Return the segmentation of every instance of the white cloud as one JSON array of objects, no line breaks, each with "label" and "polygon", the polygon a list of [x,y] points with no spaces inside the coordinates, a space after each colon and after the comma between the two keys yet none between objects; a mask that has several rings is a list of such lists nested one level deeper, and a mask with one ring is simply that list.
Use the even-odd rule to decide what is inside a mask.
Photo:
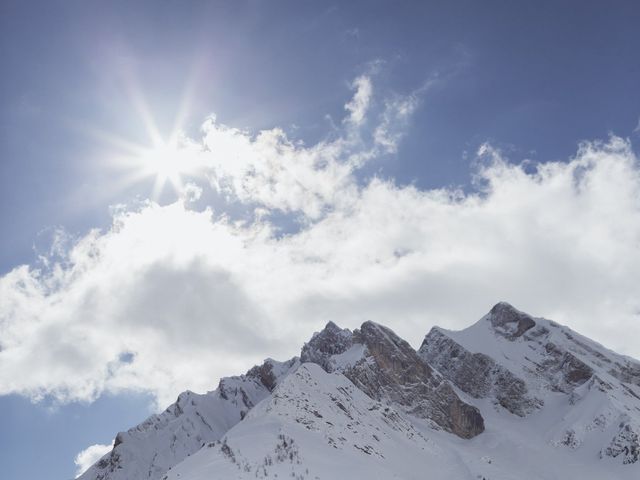
[{"label": "white cloud", "polygon": [[372,83],[370,77],[363,75],[356,78],[352,84],[352,88],[355,90],[355,94],[351,101],[345,104],[345,109],[349,112],[349,116],[344,120],[347,122],[357,126],[362,124],[366,117],[367,111],[369,108],[373,92]]},{"label": "white cloud", "polygon": [[77,468],[76,473],[76,479],[103,456],[109,452],[113,448],[113,444],[106,445],[98,444],[94,444],[77,454],[74,461]]},{"label": "white cloud", "polygon": [[203,143],[208,152],[205,162],[209,169],[209,178],[215,189],[245,203],[260,204],[267,208],[280,210],[286,213],[300,212],[311,218],[319,218],[327,208],[339,204],[352,187],[351,173],[371,155],[363,150],[358,141],[340,137],[334,140],[321,142],[316,145],[309,147],[291,142],[282,130],[277,129],[261,131],[257,136],[219,124],[212,117],[203,126],[204,136]]},{"label": "white cloud", "polygon": [[[102,393],[135,390],[152,392],[163,407],[185,388],[201,391],[214,388],[220,376],[241,372],[267,356],[286,358],[297,354],[303,341],[330,319],[352,328],[368,318],[386,324],[416,345],[433,324],[454,328],[466,327],[499,300],[508,300],[524,310],[559,320],[617,350],[638,356],[640,289],[636,276],[640,268],[640,170],[629,143],[617,137],[581,145],[574,159],[540,164],[535,171],[506,161],[498,151],[485,144],[473,192],[450,189],[423,190],[376,179],[361,183],[355,173],[364,160],[380,151],[346,135],[308,147],[292,141],[278,129],[254,135],[210,121],[205,123],[202,156],[212,183],[233,199],[256,207],[254,220],[241,222],[208,209],[196,210],[187,198],[165,207],[149,202],[135,209],[119,208],[108,231],[94,231],[56,253],[44,267],[20,266],[0,278],[0,394],[17,393],[38,399],[51,394],[60,401],[91,400]],[[269,216],[276,210],[304,216],[299,230],[280,236]]]}]

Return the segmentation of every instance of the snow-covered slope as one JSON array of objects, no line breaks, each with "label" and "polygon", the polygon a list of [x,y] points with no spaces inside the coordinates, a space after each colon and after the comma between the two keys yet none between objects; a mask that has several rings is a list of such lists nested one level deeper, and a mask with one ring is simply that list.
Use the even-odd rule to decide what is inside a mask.
[{"label": "snow-covered slope", "polygon": [[557,323],[528,315],[502,302],[471,327],[455,333],[434,326],[418,351],[387,328],[368,321],[353,332],[330,323],[302,347],[301,358],[282,363],[271,360],[241,376],[222,379],[217,390],[204,395],[185,393],[163,413],[116,437],[115,448],[82,476],[82,480],[163,479],[198,480],[266,478],[325,479],[481,479],[502,480],[525,479],[640,479],[639,443],[640,407],[640,362],[614,353]]},{"label": "snow-covered slope", "polygon": [[216,390],[202,395],[187,391],[181,394],[175,403],[168,407],[163,413],[149,417],[145,422],[125,432],[118,433],[115,439],[114,448],[78,478],[82,480],[113,480],[158,479],[171,467],[197,451],[206,443],[218,440],[233,426],[240,421],[255,405],[268,396],[278,383],[290,370],[294,370],[299,364],[297,358],[286,362],[276,362],[270,359],[266,360],[263,365],[252,369],[245,375],[221,379]]},{"label": "snow-covered slope", "polygon": [[370,398],[340,373],[327,374],[318,365],[306,363],[281,383],[270,398],[266,399],[220,441],[209,445],[170,471],[167,478],[173,480],[284,478],[306,479],[323,478],[331,479],[350,478],[383,479],[424,479],[427,466],[433,478],[466,478],[464,466],[459,465],[453,456],[424,436],[397,410]]}]

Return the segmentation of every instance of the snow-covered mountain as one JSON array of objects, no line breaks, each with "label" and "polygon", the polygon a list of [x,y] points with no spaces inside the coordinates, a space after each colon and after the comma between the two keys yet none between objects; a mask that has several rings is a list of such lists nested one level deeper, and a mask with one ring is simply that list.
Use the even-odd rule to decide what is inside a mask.
[{"label": "snow-covered mountain", "polygon": [[81,476],[81,480],[190,480],[270,478],[321,479],[603,479],[640,479],[640,362],[617,354],[557,323],[525,314],[505,303],[499,303],[475,325],[454,333],[434,326],[417,351],[387,328],[368,321],[352,332],[331,322],[303,346],[300,357],[282,363],[270,360],[241,376],[222,379],[216,390],[203,395],[185,392],[166,411],[117,436],[113,449]]},{"label": "snow-covered mountain", "polygon": [[[544,433],[544,440],[558,446],[618,459],[625,464],[637,464],[640,456],[640,362],[617,354],[555,322],[530,316],[505,303],[499,303],[476,324],[460,332],[451,332],[435,327],[429,332],[419,350],[421,357],[440,372],[457,387],[474,398],[490,400],[494,405],[519,416],[536,418],[544,416],[552,421]],[[635,474],[640,478],[640,469]]]},{"label": "snow-covered mountain", "polygon": [[268,358],[262,366],[256,366],[244,375],[220,379],[217,390],[201,395],[189,391],[181,393],[176,402],[159,415],[153,415],[139,425],[125,432],[117,433],[113,449],[78,478],[96,480],[160,479],[172,467],[200,449],[207,443],[218,440],[244,417],[256,405],[269,396],[280,380],[290,372],[296,370],[299,364],[297,358],[286,362],[277,362]]}]

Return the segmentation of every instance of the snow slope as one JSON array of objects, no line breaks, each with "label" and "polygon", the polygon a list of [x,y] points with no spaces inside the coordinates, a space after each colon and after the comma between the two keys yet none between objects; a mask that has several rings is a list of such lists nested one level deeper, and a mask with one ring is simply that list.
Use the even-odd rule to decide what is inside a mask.
[{"label": "snow slope", "polygon": [[316,364],[306,363],[281,383],[271,396],[254,408],[245,420],[229,431],[222,441],[213,443],[172,469],[166,477],[171,480],[282,478],[311,479],[316,478],[423,479],[427,470],[436,478],[468,478],[464,467],[455,462],[455,457],[419,432],[408,419],[395,409],[370,398],[340,373],[327,373]]},{"label": "snow slope", "polygon": [[163,413],[149,417],[145,422],[125,432],[117,433],[113,449],[78,478],[82,480],[113,480],[156,479],[161,478],[169,468],[200,449],[204,444],[217,440],[244,417],[255,405],[268,396],[279,380],[298,365],[298,359],[280,363],[269,359],[262,366],[253,368],[245,375],[221,379],[217,390],[202,395],[187,391],[181,394],[175,403],[168,407]]}]

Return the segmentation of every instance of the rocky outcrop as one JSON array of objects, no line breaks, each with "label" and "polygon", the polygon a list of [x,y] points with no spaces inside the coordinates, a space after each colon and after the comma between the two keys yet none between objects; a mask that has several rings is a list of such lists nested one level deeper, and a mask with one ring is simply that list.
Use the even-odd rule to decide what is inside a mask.
[{"label": "rocky outcrop", "polygon": [[290,372],[294,370],[299,364],[299,359],[295,357],[285,362],[280,362],[270,359],[265,360],[262,365],[255,366],[246,373],[246,378],[253,379],[265,387],[266,387],[269,392],[273,391],[279,382]]},{"label": "rocky outcrop", "polygon": [[304,344],[301,352],[300,359],[302,363],[315,363],[319,365],[327,372],[332,372],[338,368],[336,356],[343,354],[353,346],[353,335],[351,331],[347,329],[342,329],[334,323],[330,321],[321,332],[316,332],[312,337],[310,341]]},{"label": "rocky outcrop", "polygon": [[504,302],[500,302],[491,309],[488,315],[490,321],[496,333],[501,335],[505,338],[512,341],[522,336],[523,334],[536,325],[535,320],[529,315],[516,309],[508,303]]},{"label": "rocky outcrop", "polygon": [[441,373],[444,377],[466,393],[476,398],[491,398],[496,403],[515,415],[524,416],[541,406],[543,402],[539,399],[529,394],[525,381],[497,363],[493,358],[481,353],[471,353],[444,333],[441,329],[434,327],[425,338],[418,352],[422,359]]},{"label": "rocky outcrop", "polygon": [[609,371],[610,374],[623,382],[628,383],[640,387],[640,364],[631,360],[627,360],[623,362],[616,362],[612,368]]},{"label": "rocky outcrop", "polygon": [[[328,324],[324,331],[314,336],[310,342],[303,347],[301,355],[301,362],[313,361],[329,371],[339,370],[358,387],[373,399],[394,403],[410,414],[429,420],[438,427],[464,438],[471,438],[484,431],[484,421],[478,409],[462,401],[448,382],[425,362],[409,344],[387,328],[372,322],[364,322],[361,327],[353,332],[342,330],[332,323]],[[348,353],[359,352],[361,357],[355,359]]]},{"label": "rocky outcrop", "polygon": [[544,347],[548,357],[539,365],[538,369],[539,373],[549,379],[553,389],[566,393],[570,393],[575,387],[583,384],[589,380],[594,374],[593,369],[569,351],[560,347],[552,342],[547,342]]},{"label": "rocky outcrop", "polygon": [[630,464],[638,462],[640,458],[640,450],[639,429],[626,422],[622,422],[620,425],[620,429],[609,445],[603,450],[602,454],[608,456],[616,458],[616,457],[621,457],[623,464]]}]

